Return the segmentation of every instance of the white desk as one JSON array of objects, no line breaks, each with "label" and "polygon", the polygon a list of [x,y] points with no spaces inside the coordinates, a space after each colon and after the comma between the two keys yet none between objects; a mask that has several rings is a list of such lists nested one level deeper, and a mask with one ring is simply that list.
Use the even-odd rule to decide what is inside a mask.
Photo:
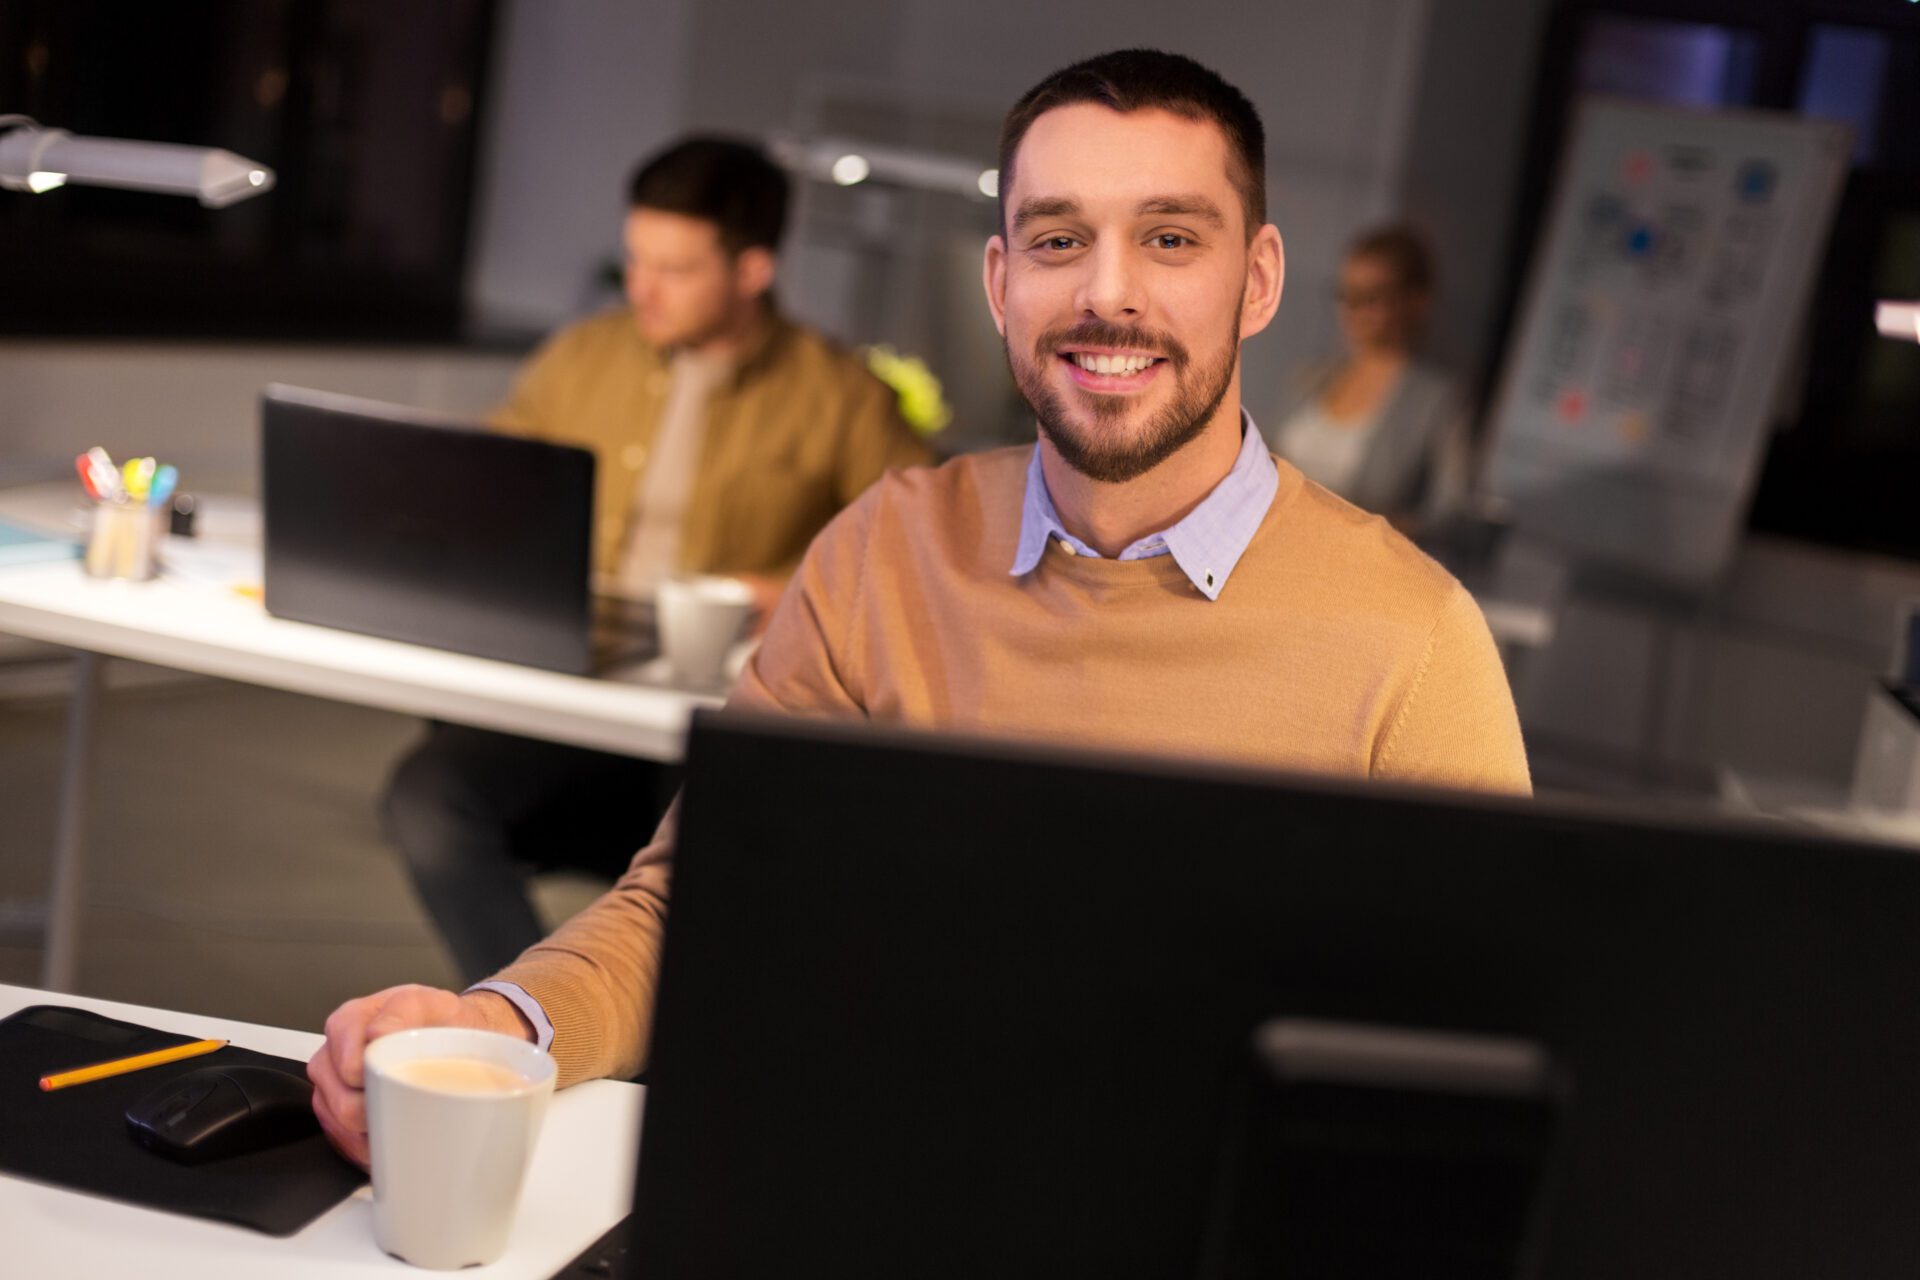
[{"label": "white desk", "polygon": [[[130,1276],[154,1280],[202,1280],[228,1276],[262,1280],[322,1280],[351,1275],[425,1275],[379,1251],[372,1237],[370,1192],[364,1189],[292,1237],[282,1239],[215,1222],[173,1215],[0,1175],[0,1241],[4,1241],[4,1274],[37,1280]],[[596,1080],[556,1094],[545,1122],[507,1255],[492,1265],[459,1273],[477,1280],[546,1280],[630,1210],[644,1090],[635,1085]],[[304,1061],[322,1041],[318,1035],[0,985],[0,1017],[36,1003],[65,1004],[184,1034],[231,1039],[243,1047]]]},{"label": "white desk", "polygon": [[[721,697],[608,678],[577,677],[274,618],[257,602],[223,587],[162,580],[143,583],[92,580],[73,561],[0,567],[0,631],[78,650],[68,727],[41,982],[49,989],[70,991],[76,966],[93,723],[102,656],[119,657],[347,702],[651,759],[676,760],[682,755],[686,726],[695,706],[720,704]],[[0,516],[56,529],[65,521],[49,513],[72,507],[76,486],[37,486],[0,495]]]},{"label": "white desk", "polygon": [[652,759],[678,760],[690,711],[720,698],[609,679],[573,676],[270,617],[259,603],[222,588],[160,580],[138,583],[91,580],[72,562],[0,568],[0,631],[81,650],[301,693]]}]

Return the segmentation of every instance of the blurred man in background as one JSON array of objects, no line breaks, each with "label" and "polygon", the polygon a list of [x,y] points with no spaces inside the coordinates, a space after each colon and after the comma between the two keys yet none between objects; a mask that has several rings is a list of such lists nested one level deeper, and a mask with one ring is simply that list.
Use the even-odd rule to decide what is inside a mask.
[{"label": "blurred man in background", "polygon": [[[595,589],[645,603],[663,579],[681,573],[726,574],[748,582],[763,613],[769,610],[816,532],[890,467],[919,464],[930,456],[901,420],[895,396],[856,355],[781,316],[772,292],[788,197],[788,179],[757,148],[733,141],[693,137],[645,161],[631,180],[623,232],[627,304],[555,334],[530,361],[494,421],[502,430],[588,448],[596,455]],[[426,741],[400,764],[383,799],[384,816],[423,899],[468,980],[495,971],[543,935],[523,880],[527,868],[576,868],[615,878],[652,832],[671,789],[671,771],[656,763],[465,727],[434,724]]]}]

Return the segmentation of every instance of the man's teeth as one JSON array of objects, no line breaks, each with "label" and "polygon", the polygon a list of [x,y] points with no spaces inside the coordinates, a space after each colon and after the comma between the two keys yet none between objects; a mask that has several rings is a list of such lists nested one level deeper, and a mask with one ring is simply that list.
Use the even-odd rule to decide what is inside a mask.
[{"label": "man's teeth", "polygon": [[1144,356],[1110,356],[1085,353],[1073,353],[1071,357],[1076,364],[1087,372],[1103,375],[1130,376],[1138,373],[1155,363],[1155,358]]}]

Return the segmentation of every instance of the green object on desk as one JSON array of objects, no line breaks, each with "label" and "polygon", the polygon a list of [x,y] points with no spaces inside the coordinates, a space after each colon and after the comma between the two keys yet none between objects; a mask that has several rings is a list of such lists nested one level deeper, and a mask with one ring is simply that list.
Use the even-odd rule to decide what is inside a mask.
[{"label": "green object on desk", "polygon": [[0,520],[0,566],[43,562],[77,558],[80,550],[78,540],[48,535]]}]

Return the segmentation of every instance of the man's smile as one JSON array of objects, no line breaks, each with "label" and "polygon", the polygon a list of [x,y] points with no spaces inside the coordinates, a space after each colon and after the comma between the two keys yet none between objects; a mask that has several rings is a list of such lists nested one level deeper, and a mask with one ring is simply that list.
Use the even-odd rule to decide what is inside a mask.
[{"label": "man's smile", "polygon": [[1165,357],[1134,351],[1120,351],[1109,349],[1069,348],[1058,351],[1059,359],[1066,365],[1073,382],[1084,389],[1104,393],[1124,393],[1142,390],[1157,379],[1158,372],[1167,362]]}]

